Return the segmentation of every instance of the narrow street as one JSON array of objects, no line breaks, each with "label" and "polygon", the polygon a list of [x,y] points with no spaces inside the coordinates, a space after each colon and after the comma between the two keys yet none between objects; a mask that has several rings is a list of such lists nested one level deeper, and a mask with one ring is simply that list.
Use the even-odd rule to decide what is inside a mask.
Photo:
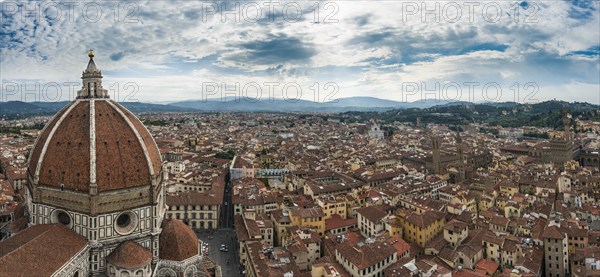
[{"label": "narrow street", "polygon": [[227,182],[225,187],[225,191],[224,195],[223,204],[221,208],[220,223],[220,228],[233,228],[234,223],[233,216],[233,206],[231,202],[232,188],[231,182]]},{"label": "narrow street", "polygon": [[[222,276],[227,277],[234,277],[243,276],[239,267],[239,255],[238,257],[235,241],[236,239],[234,230],[221,228],[216,230],[207,230],[199,231],[197,234],[200,240],[209,244],[208,246],[209,256],[211,259],[221,266],[222,270]],[[228,252],[220,251],[220,247],[223,243],[228,246]]]},{"label": "narrow street", "polygon": [[[208,249],[210,258],[221,266],[223,275],[221,276],[233,277],[242,276],[239,260],[237,241],[237,237],[235,232],[233,216],[233,207],[231,203],[231,182],[226,182],[223,204],[221,207],[219,225],[218,229],[212,230],[205,230],[197,231],[197,234],[200,240],[209,244]],[[222,244],[226,245],[229,251],[221,251],[220,249]]]},{"label": "narrow street", "polygon": [[[201,231],[197,236],[203,241],[209,243],[209,257],[220,265],[221,265],[223,276],[242,276],[239,260],[237,241],[237,237],[235,232],[233,215],[234,215],[233,207],[231,202],[232,186],[230,182],[226,182],[223,204],[220,211],[220,216],[219,229],[213,230]],[[226,245],[229,251],[221,251],[220,249],[222,244]]]}]

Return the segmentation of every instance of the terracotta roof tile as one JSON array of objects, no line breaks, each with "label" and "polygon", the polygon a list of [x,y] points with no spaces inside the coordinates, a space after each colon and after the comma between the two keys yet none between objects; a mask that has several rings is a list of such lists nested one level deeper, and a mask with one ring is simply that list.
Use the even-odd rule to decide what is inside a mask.
[{"label": "terracotta roof tile", "polygon": [[340,254],[342,256],[348,260],[349,262],[353,264],[360,270],[376,264],[383,261],[394,254],[396,250],[393,246],[386,243],[375,242],[373,243],[367,243],[362,246],[355,245],[350,241],[346,241],[339,244],[337,250]]},{"label": "terracotta roof tile", "polygon": [[426,212],[422,214],[412,213],[406,217],[406,221],[414,225],[422,228],[426,228],[434,223],[435,221],[440,220],[444,218],[444,215],[440,213],[432,211],[426,211]]},{"label": "terracotta roof tile", "polygon": [[[73,102],[68,104],[51,119],[46,125],[43,130],[38,137],[36,141],[36,145],[44,145],[48,138],[51,131],[58,121],[62,115],[66,112],[68,108],[77,102]],[[32,174],[34,173],[37,166],[37,162],[42,151],[42,147],[34,147],[31,152],[30,157],[30,161],[29,165],[28,170]]]},{"label": "terracotta roof tile", "polygon": [[[90,178],[89,117],[89,102],[78,102],[74,107],[59,125],[47,145],[47,149],[43,158],[39,174],[39,184],[48,186],[59,187],[63,184],[68,188],[81,191],[88,187]],[[43,147],[43,145],[37,144],[35,148]],[[37,160],[32,160],[32,163],[37,163]]]},{"label": "terracotta roof tile", "polygon": [[[151,167],[155,176],[159,173],[162,161],[158,150],[150,134],[133,114],[115,102],[108,100],[94,100],[94,107],[95,131],[96,181],[99,192],[151,184],[150,171]],[[31,158],[28,170],[31,176],[36,174],[38,160],[43,159],[39,170],[39,185],[58,187],[64,186],[64,189],[88,192],[91,181],[90,170],[91,162],[90,147],[90,109],[91,105],[89,100],[78,100],[67,106],[72,109],[66,109],[58,113],[45,128],[35,145],[31,153]],[[42,150],[46,144],[46,151],[42,157]],[[55,129],[53,136],[49,138],[50,132]],[[64,114],[64,120],[58,122]],[[141,137],[141,144],[136,134]]]},{"label": "terracotta roof tile", "polygon": [[160,171],[161,163],[161,157],[160,152],[157,147],[151,135],[146,128],[136,116],[121,105],[116,105],[127,117],[141,136],[143,142],[146,146],[147,151],[153,166],[155,173]]},{"label": "terracotta roof tile", "polygon": [[182,261],[198,254],[198,238],[192,229],[181,221],[173,219],[165,219],[163,222],[162,231],[160,235],[159,257],[162,259],[178,261]]},{"label": "terracotta roof tile", "polygon": [[369,207],[360,208],[355,211],[363,217],[372,222],[377,223],[386,216],[387,216],[387,213],[378,207],[374,206],[367,206]]},{"label": "terracotta roof tile", "polygon": [[0,268],[2,268],[0,275],[5,276],[31,276],[31,273],[35,272],[36,276],[50,276],[58,270],[79,252],[86,247],[87,241],[82,237],[71,230],[59,224],[43,224],[30,227],[7,239],[0,242]]},{"label": "terracotta roof tile", "polygon": [[150,173],[146,157],[140,144],[133,130],[128,125],[124,118],[105,101],[96,101],[95,105],[96,115],[96,163],[98,191],[126,188],[150,184]]},{"label": "terracotta roof tile", "polygon": [[290,209],[290,212],[292,216],[297,216],[303,218],[312,218],[323,217],[324,215],[323,211],[321,207],[314,207],[310,208],[298,208]]},{"label": "terracotta roof tile", "polygon": [[357,226],[358,220],[357,218],[352,218],[344,219],[338,214],[332,214],[329,219],[325,219],[326,231],[343,227]]},{"label": "terracotta roof tile", "polygon": [[543,232],[542,235],[543,238],[556,239],[563,239],[565,238],[565,234],[561,233],[558,227],[556,226],[548,226],[550,227],[546,227]]},{"label": "terracotta roof tile", "polygon": [[147,265],[151,262],[152,258],[152,254],[150,250],[143,247],[134,241],[125,241],[115,248],[111,254],[106,258],[107,262],[118,267],[128,269],[136,269],[141,268]]},{"label": "terracotta roof tile", "polygon": [[191,206],[200,205],[221,205],[223,201],[222,194],[215,194],[213,190],[199,192],[193,191],[189,191],[179,192],[176,194],[170,194],[166,196],[166,202],[167,206],[184,206],[193,205]]}]

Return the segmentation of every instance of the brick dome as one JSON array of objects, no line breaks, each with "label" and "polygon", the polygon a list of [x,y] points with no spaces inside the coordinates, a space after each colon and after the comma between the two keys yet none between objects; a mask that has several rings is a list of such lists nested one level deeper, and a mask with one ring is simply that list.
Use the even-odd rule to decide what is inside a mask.
[{"label": "brick dome", "polygon": [[152,179],[159,175],[161,164],[160,153],[151,135],[136,116],[119,104],[109,99],[106,90],[101,87],[101,75],[90,55],[90,64],[83,75],[84,84],[76,99],[65,107],[47,124],[38,138],[30,154],[28,173],[33,186],[42,187],[53,187],[65,190],[96,193],[148,185],[152,184]]},{"label": "brick dome", "polygon": [[126,269],[137,269],[142,268],[148,265],[152,260],[152,254],[149,249],[143,247],[134,241],[125,241],[118,246],[111,254],[107,256],[106,261],[111,264],[118,267]]},{"label": "brick dome", "polygon": [[162,231],[159,237],[160,244],[159,247],[159,255],[160,259],[176,261],[182,261],[199,254],[199,242],[196,235],[192,229],[180,220],[170,219],[164,219],[162,227]]}]

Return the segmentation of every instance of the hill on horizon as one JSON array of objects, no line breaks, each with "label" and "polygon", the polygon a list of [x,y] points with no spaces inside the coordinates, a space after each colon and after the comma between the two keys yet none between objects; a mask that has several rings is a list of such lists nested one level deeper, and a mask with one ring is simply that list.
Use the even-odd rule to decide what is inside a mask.
[{"label": "hill on horizon", "polygon": [[[182,112],[308,112],[331,113],[354,112],[382,112],[409,109],[419,109],[426,113],[428,109],[435,108],[440,109],[444,108],[477,106],[482,107],[492,107],[496,109],[518,109],[531,110],[531,112],[542,112],[552,110],[559,110],[566,106],[569,110],[597,110],[600,106],[588,103],[559,101],[553,100],[532,104],[522,104],[513,102],[483,103],[437,101],[432,99],[409,102],[403,102],[371,97],[346,97],[323,103],[304,100],[268,99],[257,101],[253,99],[242,98],[235,100],[223,101],[216,99],[181,101],[168,104],[158,104],[138,102],[119,102],[125,107],[135,113]],[[9,101],[0,103],[0,115],[17,115],[21,116],[42,115],[50,115],[57,112],[68,103],[68,101],[52,102],[31,102]]]}]

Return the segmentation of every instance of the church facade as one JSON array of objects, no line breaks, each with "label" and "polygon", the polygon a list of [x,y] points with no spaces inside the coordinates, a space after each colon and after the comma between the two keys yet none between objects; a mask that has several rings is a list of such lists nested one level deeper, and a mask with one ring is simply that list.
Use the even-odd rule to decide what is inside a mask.
[{"label": "church facade", "polygon": [[26,191],[29,227],[10,238],[0,242],[0,265],[9,276],[145,276],[220,276],[220,268],[201,252],[200,242],[191,228],[179,220],[165,219],[166,208],[164,186],[168,175],[163,170],[161,156],[152,136],[136,116],[111,99],[102,85],[102,75],[94,61],[94,53],[90,51],[88,64],[82,76],[83,84],[75,100],[58,112],[42,131],[29,156]]},{"label": "church facade", "polygon": [[377,122],[378,121],[372,120],[370,129],[368,132],[368,134],[371,139],[382,140],[384,139],[384,131],[382,130]]}]

